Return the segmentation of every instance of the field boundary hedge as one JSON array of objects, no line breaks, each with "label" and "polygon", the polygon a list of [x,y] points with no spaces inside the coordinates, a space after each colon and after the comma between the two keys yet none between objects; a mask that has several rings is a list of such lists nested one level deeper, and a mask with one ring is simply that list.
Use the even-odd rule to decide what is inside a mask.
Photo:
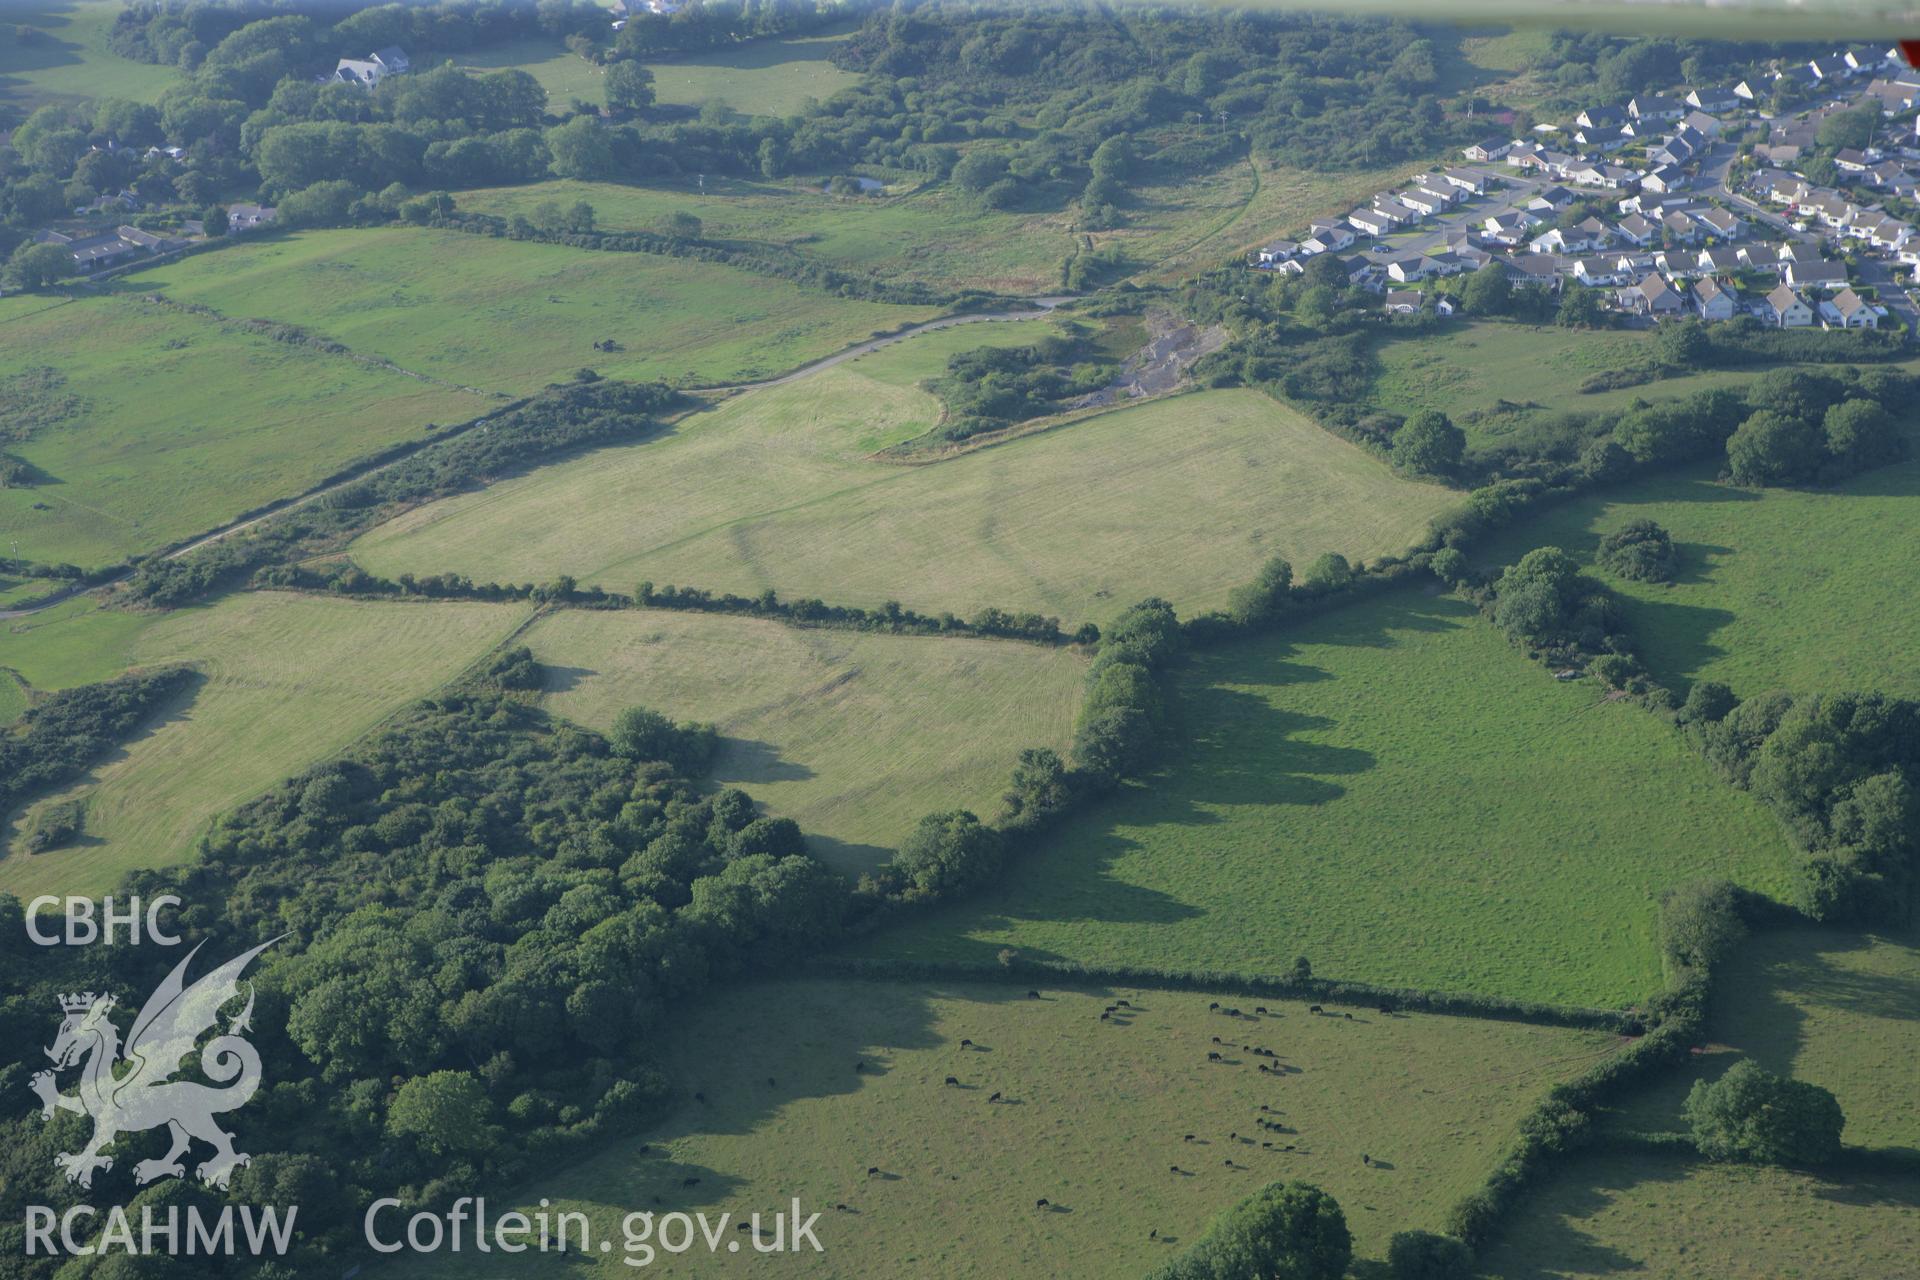
[{"label": "field boundary hedge", "polygon": [[1631,1034],[1640,1024],[1638,1016],[1626,1011],[1511,1000],[1503,998],[1321,978],[1298,978],[1231,971],[1177,970],[1039,960],[1015,956],[999,962],[927,961],[824,956],[808,961],[807,969],[818,974],[877,981],[967,981],[1031,987],[1035,984],[1117,985],[1159,990],[1228,993],[1250,998],[1281,998],[1314,1002],[1342,1002],[1432,1014]]}]

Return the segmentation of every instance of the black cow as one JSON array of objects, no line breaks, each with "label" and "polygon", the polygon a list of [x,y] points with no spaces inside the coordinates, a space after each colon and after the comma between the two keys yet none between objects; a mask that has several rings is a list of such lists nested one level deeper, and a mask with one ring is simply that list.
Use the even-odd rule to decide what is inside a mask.
[{"label": "black cow", "polygon": [[960,1043],[960,1047],[963,1049],[969,1049],[973,1047],[973,1042],[969,1039],[963,1039]]},{"label": "black cow", "polygon": [[879,1175],[881,1171],[878,1166],[870,1166],[867,1170],[867,1177],[873,1177]]},{"label": "black cow", "polygon": [[1036,1208],[1046,1208],[1050,1207],[1050,1202],[1045,1198],[1036,1199]]},{"label": "black cow", "polygon": [[1320,1014],[1324,1012],[1322,1006],[1316,1004],[1309,1007],[1309,1012],[1315,1014]]},{"label": "black cow", "polygon": [[1040,999],[1040,993],[1036,990],[1028,990],[1027,997],[1031,999]]},{"label": "black cow", "polygon": [[948,1086],[957,1086],[959,1083],[958,1078],[950,1075],[945,1078],[944,1084]]},{"label": "black cow", "polygon": [[1002,1093],[997,1091],[992,1093],[987,1100],[988,1103],[998,1103],[1002,1097]]},{"label": "black cow", "polygon": [[1223,1061],[1221,1053],[1210,1051],[1207,1056],[1208,1061],[1213,1062]]}]

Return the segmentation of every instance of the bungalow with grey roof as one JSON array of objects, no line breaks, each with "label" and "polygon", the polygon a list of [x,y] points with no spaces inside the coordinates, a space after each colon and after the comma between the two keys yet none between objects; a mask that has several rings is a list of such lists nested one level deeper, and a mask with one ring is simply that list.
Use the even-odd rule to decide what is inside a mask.
[{"label": "bungalow with grey roof", "polygon": [[1376,237],[1388,234],[1393,230],[1396,224],[1395,220],[1388,215],[1373,209],[1362,209],[1352,210],[1347,216],[1347,221],[1354,229],[1367,236]]},{"label": "bungalow with grey roof", "polygon": [[1649,244],[1658,232],[1657,226],[1639,213],[1633,213],[1621,219],[1616,228],[1617,234],[1630,243],[1642,246]]},{"label": "bungalow with grey roof", "polygon": [[1681,102],[1663,95],[1651,94],[1634,97],[1628,104],[1627,111],[1634,119],[1644,121],[1675,120],[1685,114],[1685,106]]},{"label": "bungalow with grey roof", "polygon": [[1709,207],[1689,212],[1695,221],[1707,232],[1720,238],[1729,238],[1739,235],[1743,229],[1743,224],[1740,219],[1729,211],[1718,207]]},{"label": "bungalow with grey roof", "polygon": [[1465,159],[1480,162],[1488,162],[1502,159],[1511,151],[1514,145],[1513,141],[1495,136],[1479,141],[1464,148],[1462,153]]},{"label": "bungalow with grey roof", "polygon": [[1848,283],[1845,263],[1822,260],[1789,261],[1782,270],[1782,277],[1787,283],[1799,288],[1833,289],[1843,287]]},{"label": "bungalow with grey roof", "polygon": [[1687,104],[1702,112],[1723,112],[1736,109],[1741,105],[1741,100],[1730,87],[1709,87],[1691,89],[1684,98]]},{"label": "bungalow with grey roof", "polygon": [[1391,314],[1415,314],[1421,310],[1423,294],[1416,290],[1389,290],[1385,296],[1384,310]]},{"label": "bungalow with grey roof", "polygon": [[1828,302],[1823,302],[1820,308],[1824,325],[1846,329],[1877,329],[1879,314],[1872,304],[1848,287]]},{"label": "bungalow with grey roof", "polygon": [[1584,127],[1598,127],[1617,126],[1628,120],[1628,113],[1625,108],[1617,106],[1608,106],[1584,109],[1575,117],[1575,124]]}]

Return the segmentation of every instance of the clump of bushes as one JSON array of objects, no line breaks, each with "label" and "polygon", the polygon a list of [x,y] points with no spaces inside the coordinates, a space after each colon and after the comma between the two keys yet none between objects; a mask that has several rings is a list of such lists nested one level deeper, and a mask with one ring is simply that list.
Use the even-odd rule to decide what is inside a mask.
[{"label": "clump of bushes", "polygon": [[931,382],[931,389],[948,405],[949,420],[940,432],[944,438],[956,441],[1059,411],[1069,399],[1106,387],[1113,380],[1117,366],[1102,359],[1084,334],[1069,336],[1052,335],[1030,344],[1013,347],[986,346],[950,356],[945,374]]},{"label": "clump of bushes", "polygon": [[1777,1076],[1744,1059],[1717,1081],[1696,1081],[1683,1107],[1696,1146],[1708,1159],[1789,1165],[1818,1165],[1839,1155],[1844,1116],[1834,1094],[1820,1086]]},{"label": "clump of bushes", "polygon": [[1728,472],[1736,484],[1760,486],[1835,482],[1859,472],[1885,465],[1906,456],[1906,435],[1886,404],[1910,404],[1917,391],[1913,379],[1896,370],[1874,370],[1837,374],[1800,370],[1774,370],[1756,382],[1748,403],[1759,407],[1742,422],[1727,441]]},{"label": "clump of bushes", "polygon": [[1617,531],[1604,535],[1599,545],[1597,560],[1601,567],[1622,577],[1638,581],[1653,582],[1672,582],[1677,570],[1677,554],[1669,532],[1651,520],[1639,518]]},{"label": "clump of bushes", "polygon": [[78,799],[47,803],[40,807],[26,823],[22,835],[23,846],[28,853],[39,853],[71,845],[81,836],[84,825],[85,801]]}]

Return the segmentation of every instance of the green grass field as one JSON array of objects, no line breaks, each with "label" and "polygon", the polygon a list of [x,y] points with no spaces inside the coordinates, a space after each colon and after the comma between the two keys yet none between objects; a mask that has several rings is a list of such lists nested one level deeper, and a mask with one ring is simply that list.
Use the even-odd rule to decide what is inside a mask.
[{"label": "green grass field", "polygon": [[[829,34],[793,38],[756,40],[733,49],[646,64],[655,77],[656,102],[669,106],[700,106],[716,100],[746,114],[784,116],[801,110],[808,98],[824,99],[859,82],[859,75],[838,69],[827,60],[845,35]],[[549,37],[529,37],[461,55],[458,65],[476,71],[513,68],[529,72],[547,91],[551,108],[561,109],[576,98],[597,105],[604,105],[603,69],[567,51],[559,40]]]},{"label": "green grass field", "polygon": [[528,212],[546,200],[586,201],[594,207],[598,225],[612,229],[660,229],[671,212],[685,211],[701,219],[703,237],[762,246],[896,280],[916,280],[943,287],[970,287],[1031,294],[1058,289],[1061,262],[1075,248],[1075,235],[1064,215],[996,212],[979,209],[952,190],[939,185],[896,197],[842,197],[829,195],[813,182],[758,182],[708,175],[703,192],[694,180],[645,186],[566,181],[458,193],[459,208],[505,216]]},{"label": "green grass field", "polygon": [[[492,391],[527,393],[588,366],[607,376],[716,383],[767,377],[885,331],[926,319],[933,309],[845,300],[722,265],[645,254],[602,252],[413,228],[302,232],[160,266],[129,276],[122,287],[212,306],[228,316],[288,320],[409,369]],[[622,344],[621,352],[595,351],[592,344],[607,338]]]},{"label": "green grass field", "polygon": [[1685,1130],[1682,1102],[1695,1079],[1715,1079],[1736,1061],[1750,1057],[1771,1071],[1816,1083],[1835,1092],[1848,1119],[1842,1140],[1854,1146],[1920,1148],[1920,1118],[1913,1109],[1914,1063],[1920,1059],[1920,949],[1915,938],[1801,928],[1764,932],[1750,939],[1716,974],[1709,1052],[1696,1058],[1694,1071],[1671,1074],[1618,1109],[1618,1124],[1641,1130]]},{"label": "green grass field", "polygon": [[[1361,1256],[1379,1259],[1393,1230],[1438,1227],[1447,1205],[1484,1176],[1520,1116],[1544,1090],[1615,1049],[1610,1035],[1436,1016],[1317,1018],[1291,1003],[1254,1022],[1209,1015],[1207,993],[1048,990],[1039,1002],[1010,986],[790,980],[737,987],[717,996],[675,1033],[671,1063],[683,1090],[705,1092],[706,1106],[688,1100],[645,1138],[648,1154],[628,1143],[523,1188],[519,1203],[549,1196],[558,1208],[586,1210],[617,1247],[594,1275],[619,1274],[619,1219],[634,1209],[748,1213],[798,1198],[821,1211],[822,1254],[789,1255],[780,1266],[811,1277],[1137,1277],[1193,1240],[1211,1216],[1274,1178],[1306,1178],[1339,1198]],[[465,1255],[407,1262],[407,1274],[513,1276],[514,1264]],[[1205,1061],[1213,1036],[1272,1047],[1291,1070],[1283,1080],[1257,1073],[1253,1056],[1228,1049],[1225,1064]],[[657,1259],[654,1270],[673,1276],[739,1274],[742,1262],[701,1252]],[[1288,1134],[1260,1130],[1261,1105],[1278,1106]],[[1117,1022],[1099,1022],[1102,1007],[1125,998],[1137,1012]],[[1262,1139],[1299,1151],[1262,1150]]]},{"label": "green grass field", "polygon": [[299,493],[355,459],[421,435],[428,425],[462,422],[495,406],[485,397],[426,384],[390,371],[123,295],[83,299],[0,321],[0,400],[0,433],[10,426],[31,431],[25,443],[5,446],[41,473],[31,487],[0,489],[0,549],[17,539],[22,557],[95,566],[148,552],[219,525],[265,502]]},{"label": "green grass field", "polygon": [[1920,1248],[1920,1178],[1894,1176],[1839,1182],[1778,1168],[1722,1166],[1645,1156],[1602,1155],[1577,1158],[1524,1198],[1497,1242],[1478,1259],[1484,1280],[1579,1280],[1626,1275],[1723,1280],[1889,1280],[1910,1275]]},{"label": "green grass field", "polygon": [[922,815],[961,805],[990,818],[1021,749],[1036,745],[1066,751],[1085,666],[1073,653],[1006,641],[905,637],[795,628],[760,620],[658,612],[569,610],[544,618],[524,637],[542,663],[555,669],[547,709],[604,731],[623,708],[642,704],[681,719],[716,723],[725,743],[710,775],[715,783],[740,786],[775,814],[797,820],[819,856],[853,874],[882,862]]},{"label": "green grass field", "polygon": [[810,97],[823,100],[860,82],[857,74],[836,68],[829,60],[835,48],[845,40],[844,33],[758,40],[733,49],[646,64],[655,76],[656,99],[661,104],[698,106],[717,100],[748,114],[783,116],[800,111]]},{"label": "green grass field", "polygon": [[[18,0],[0,12],[6,33],[0,36],[0,108],[13,108],[23,116],[44,103],[111,97],[151,102],[180,77],[174,68],[135,62],[109,52],[106,41],[116,15],[123,6],[120,0],[68,0],[64,3],[41,0]],[[16,28],[31,28],[35,34],[31,39],[20,39]]]},{"label": "green grass field", "polygon": [[1669,530],[1681,552],[1682,569],[1675,585],[1641,584],[1600,573],[1623,599],[1627,628],[1657,677],[1680,689],[1696,679],[1721,679],[1744,696],[1780,686],[1798,691],[1873,689],[1908,696],[1920,695],[1920,677],[1909,657],[1920,647],[1920,603],[1898,583],[1920,552],[1920,460],[1863,474],[1828,490],[1745,490],[1712,483],[1713,468],[1654,477],[1587,495],[1555,507],[1488,544],[1480,557],[1490,564],[1510,563],[1532,546],[1552,544],[1589,558],[1600,535],[1638,518],[1652,519]]},{"label": "green grass field", "polygon": [[754,594],[765,589],[869,606],[893,598],[914,609],[970,614],[984,606],[1040,611],[1073,622],[1105,619],[1143,595],[1162,594],[1186,610],[1217,605],[1270,554],[1285,553],[1301,563],[1328,549],[1363,557],[1404,549],[1457,494],[1396,477],[1377,460],[1254,391],[1212,391],[1128,408],[940,462],[914,466],[868,461],[863,452],[931,422],[936,404],[904,381],[897,360],[927,369],[926,352],[981,343],[972,326],[910,341],[799,382],[746,395],[684,423],[674,439],[600,453],[417,510],[361,538],[354,559],[378,573],[458,571],[483,579],[540,580],[561,572],[625,591],[642,578]]},{"label": "green grass field", "polygon": [[36,690],[48,692],[112,678],[134,663],[131,647],[155,616],[103,607],[99,595],[83,595],[28,616],[0,621],[0,667],[7,667]]},{"label": "green grass field", "polygon": [[877,954],[989,960],[1000,947],[1079,961],[1279,973],[1304,953],[1321,976],[1590,1005],[1618,1006],[1646,997],[1661,980],[1653,933],[1657,893],[1680,880],[1714,874],[1777,893],[1788,887],[1792,858],[1770,815],[1719,780],[1658,720],[1630,704],[1600,702],[1593,683],[1558,684],[1458,600],[1408,591],[1341,609],[1287,633],[1195,655],[1176,677],[1175,723],[1158,772],[1072,821],[978,898],[869,943]]},{"label": "green grass field", "polygon": [[[103,649],[115,643],[130,665],[189,663],[204,675],[195,692],[71,788],[49,799],[79,797],[87,803],[85,836],[71,848],[31,856],[15,848],[0,860],[0,890],[17,894],[105,892],[129,869],[185,861],[209,819],[338,751],[388,715],[460,673],[526,617],[524,607],[464,603],[384,604],[270,593],[231,596],[216,605],[138,618],[136,631],[109,642],[87,635],[81,643]],[[1,636],[0,664],[15,665]],[[84,630],[88,614],[67,623]]]},{"label": "green grass field", "polygon": [[13,724],[27,708],[27,694],[17,679],[9,672],[0,669],[0,725]]}]

